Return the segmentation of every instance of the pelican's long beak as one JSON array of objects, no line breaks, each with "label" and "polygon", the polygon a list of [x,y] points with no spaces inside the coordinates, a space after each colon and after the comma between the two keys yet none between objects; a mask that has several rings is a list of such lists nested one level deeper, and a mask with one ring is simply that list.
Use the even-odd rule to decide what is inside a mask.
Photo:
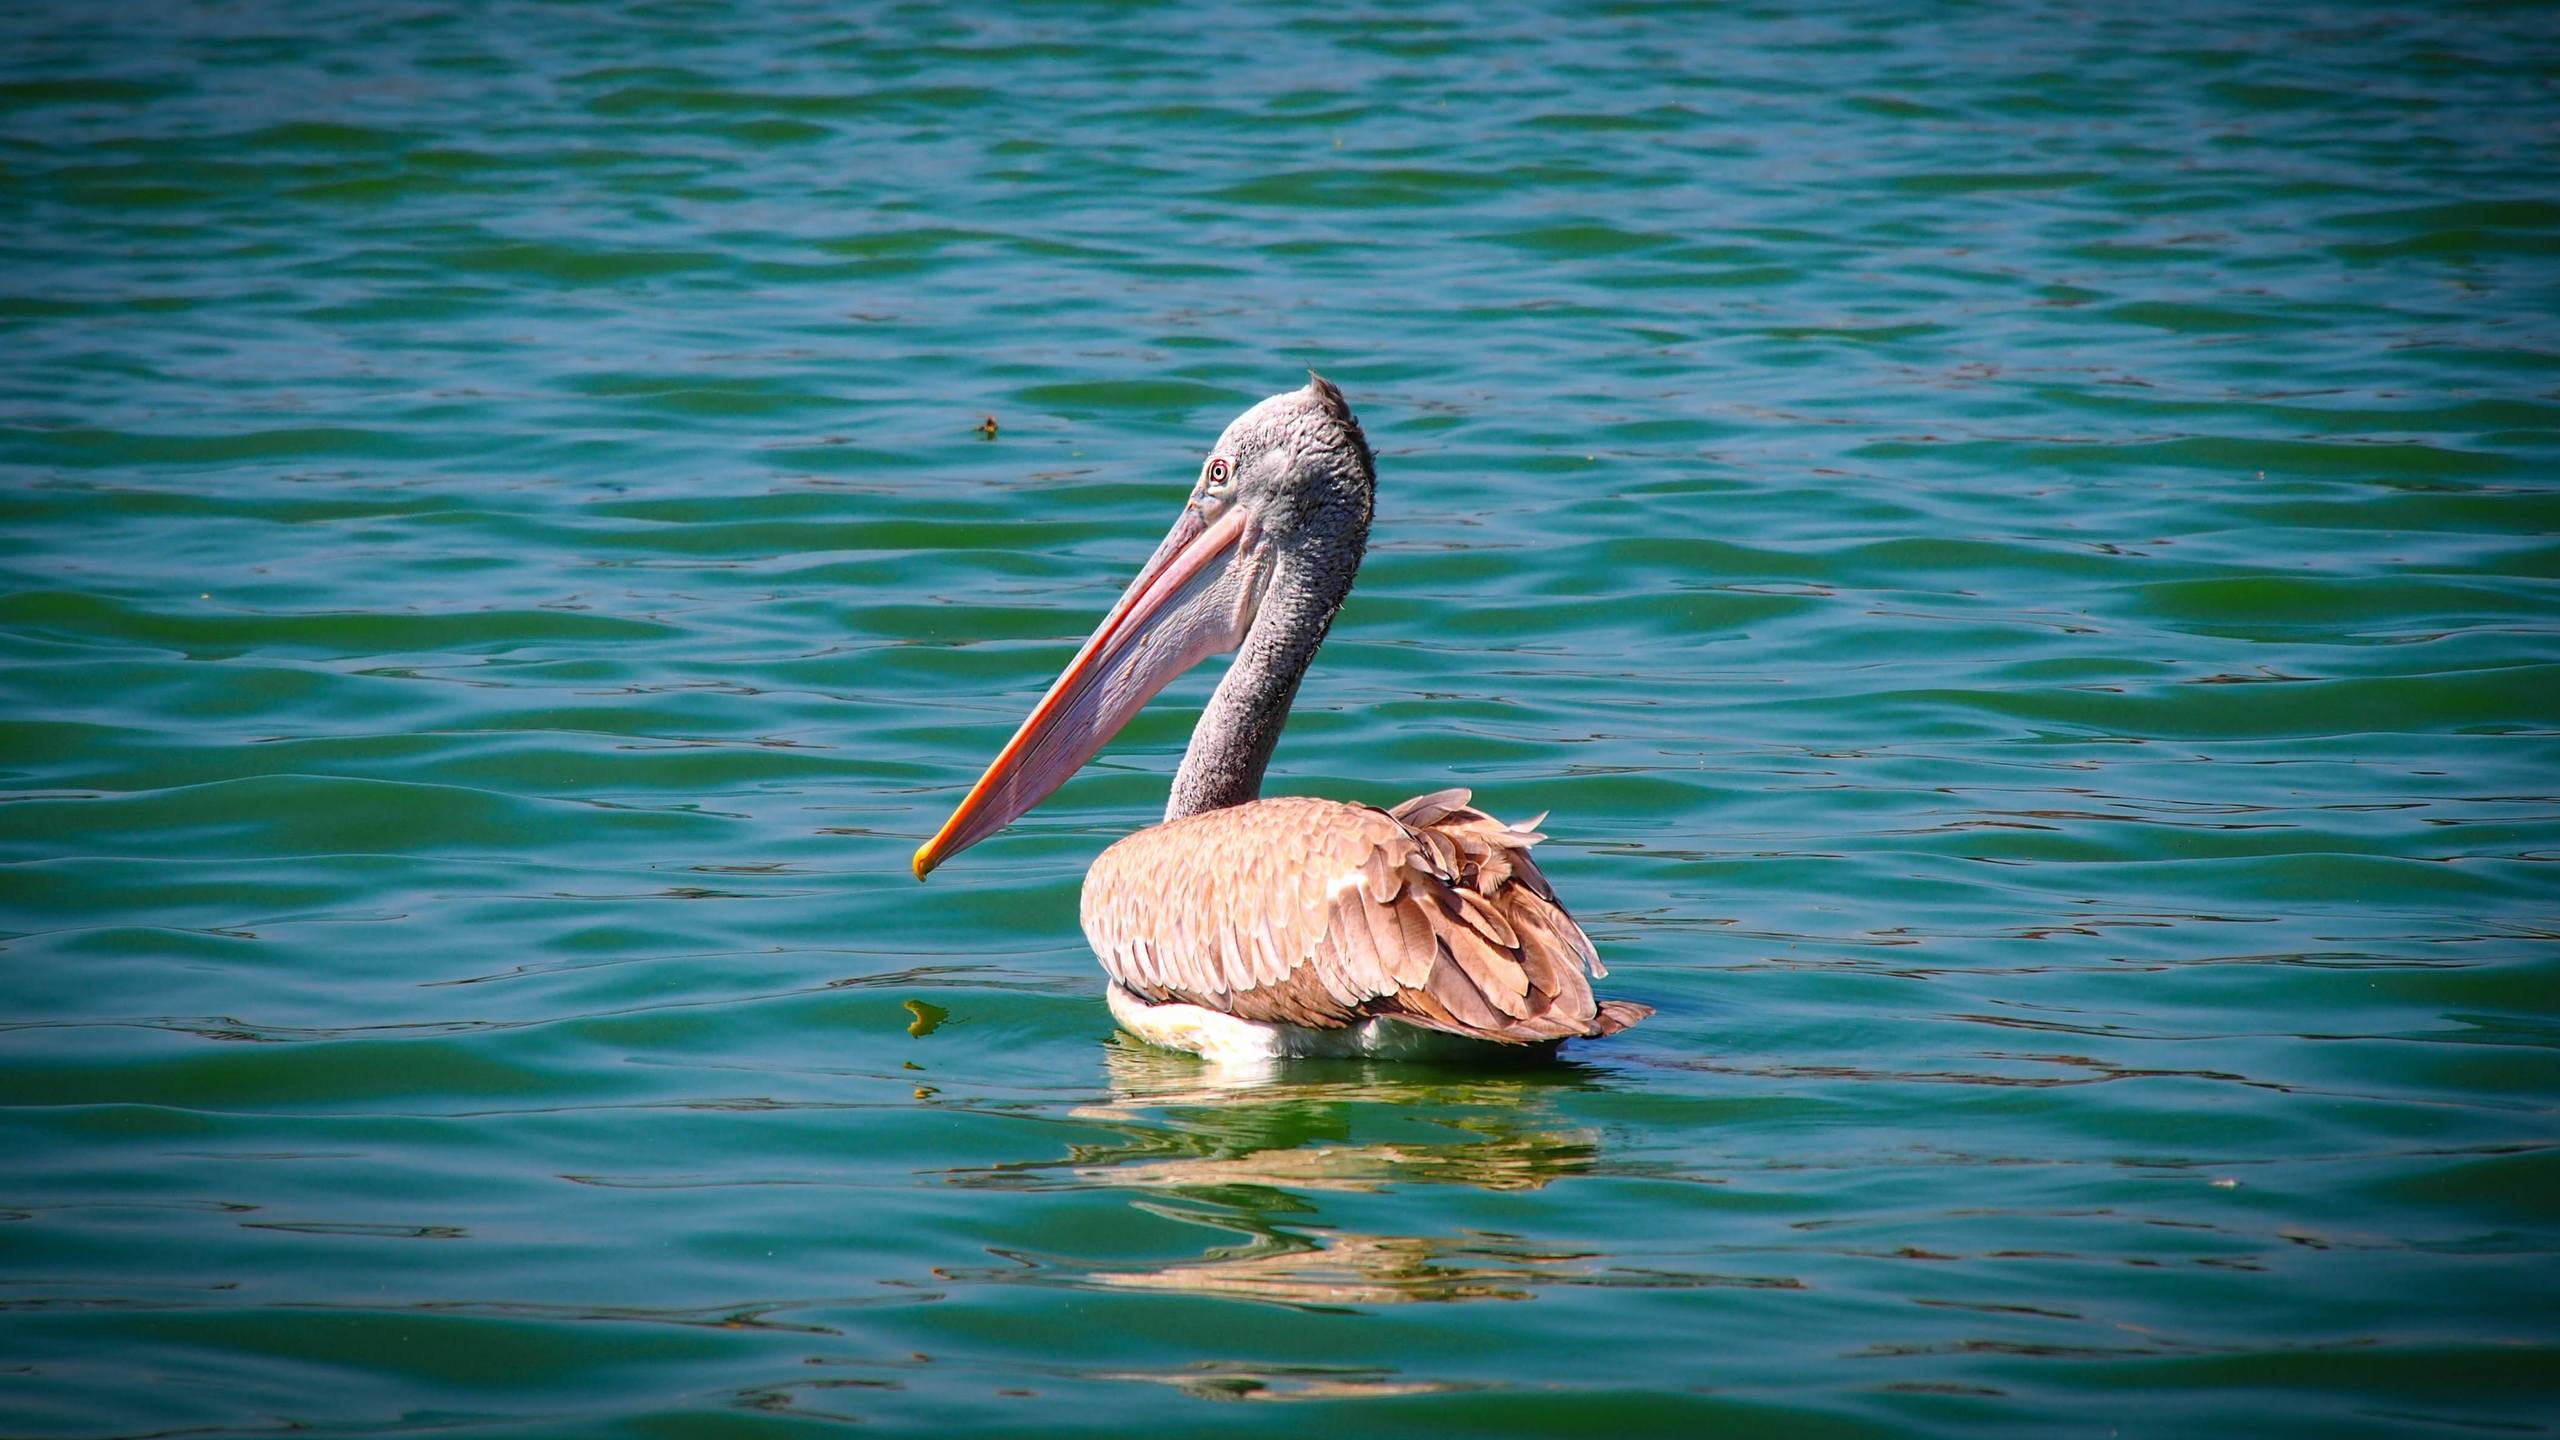
[{"label": "pelican's long beak", "polygon": [[920,880],[943,861],[1008,825],[1049,795],[1094,754],[1168,683],[1210,655],[1236,648],[1250,623],[1261,587],[1257,528],[1242,506],[1230,506],[1213,519],[1188,506],[1143,569],[936,835],[915,852],[912,869]]}]

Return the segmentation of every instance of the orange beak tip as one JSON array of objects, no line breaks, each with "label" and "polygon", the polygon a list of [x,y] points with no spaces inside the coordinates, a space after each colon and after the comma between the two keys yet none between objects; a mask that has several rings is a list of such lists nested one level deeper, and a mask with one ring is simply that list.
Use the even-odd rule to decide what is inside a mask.
[{"label": "orange beak tip", "polygon": [[931,856],[932,845],[928,844],[917,849],[912,860],[912,867],[914,875],[919,882],[924,881],[936,864]]}]

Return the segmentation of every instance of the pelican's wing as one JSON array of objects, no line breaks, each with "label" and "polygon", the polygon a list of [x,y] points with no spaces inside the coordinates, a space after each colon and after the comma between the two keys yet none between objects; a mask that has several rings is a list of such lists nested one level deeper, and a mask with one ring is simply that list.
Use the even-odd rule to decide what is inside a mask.
[{"label": "pelican's wing", "polygon": [[1255,1021],[1333,1029],[1381,1015],[1476,1039],[1519,1044],[1612,1033],[1652,1012],[1639,1004],[1595,1001],[1584,973],[1605,974],[1591,941],[1563,908],[1527,853],[1542,836],[1472,809],[1462,789],[1410,799],[1392,812],[1316,799],[1276,798],[1187,817],[1131,835],[1106,850],[1087,877],[1081,912],[1086,933],[1111,978],[1149,1003],[1181,1001]]}]

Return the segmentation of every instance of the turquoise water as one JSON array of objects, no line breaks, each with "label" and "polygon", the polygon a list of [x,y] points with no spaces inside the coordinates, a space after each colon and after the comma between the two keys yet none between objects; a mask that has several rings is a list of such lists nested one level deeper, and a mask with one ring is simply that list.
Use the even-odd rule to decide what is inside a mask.
[{"label": "turquoise water", "polygon": [[[1059,6],[1007,21],[908,6],[21,7],[0,18],[0,736],[0,1430],[12,1435],[1030,1433],[2072,1435],[2539,1433],[2560,1421],[2560,767],[2559,31],[2544,8],[1864,6],[1839,11]],[[1652,1021],[1546,1069],[1305,1066],[1249,1087],[1114,1038],[1073,910],[1090,857],[1155,814],[1208,674],[1186,682],[1048,806],[917,887],[905,865],[1161,533],[1218,427],[1313,364],[1347,388],[1381,457],[1377,543],[1276,760],[1273,789],[1381,801],[1457,783],[1506,816],[1552,809],[1546,866]]]}]

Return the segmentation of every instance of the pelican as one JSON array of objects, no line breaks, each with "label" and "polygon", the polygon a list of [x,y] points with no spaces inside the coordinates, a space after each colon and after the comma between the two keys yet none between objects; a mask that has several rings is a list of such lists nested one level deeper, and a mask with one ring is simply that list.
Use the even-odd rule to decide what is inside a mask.
[{"label": "pelican", "polygon": [[1652,1013],[1647,1005],[1595,998],[1584,974],[1606,975],[1596,950],[1531,859],[1538,820],[1514,827],[1473,806],[1467,789],[1441,789],[1387,809],[1310,797],[1260,797],[1261,783],[1302,678],[1351,588],[1373,519],[1374,456],[1341,390],[1312,372],[1305,388],[1264,399],[1228,425],[1205,460],[1179,517],[1147,563],[937,833],[914,853],[917,879],[1035,807],[1092,756],[1170,681],[1215,653],[1238,653],[1203,710],[1173,782],[1164,822],[1112,843],[1092,865],[1082,891],[1081,924],[1108,977],[1108,1009],[1123,1028],[1149,1043],[1238,1063],[1315,1055],[1425,1056],[1486,1047],[1541,1047],[1614,1033]]}]

